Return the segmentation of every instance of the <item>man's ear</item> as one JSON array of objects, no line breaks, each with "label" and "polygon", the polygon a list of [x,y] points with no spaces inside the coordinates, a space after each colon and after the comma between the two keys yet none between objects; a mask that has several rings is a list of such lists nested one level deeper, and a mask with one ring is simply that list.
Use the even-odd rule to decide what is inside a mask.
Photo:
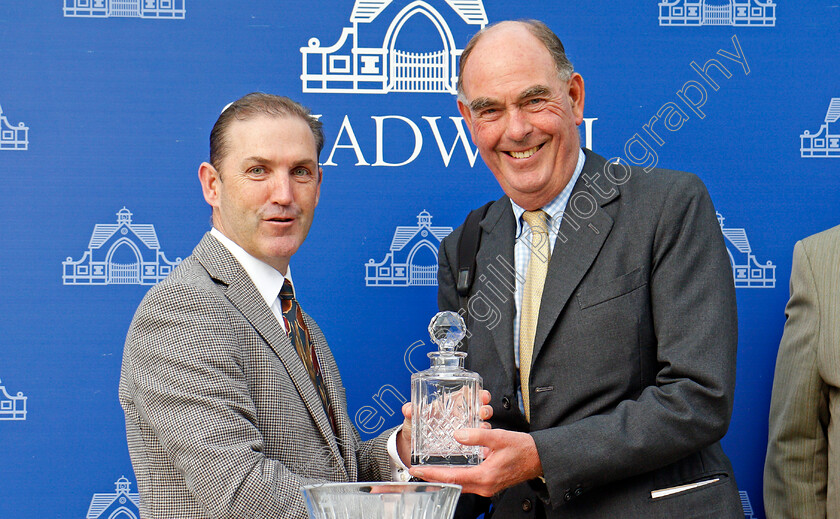
[{"label": "man's ear", "polygon": [[219,192],[221,180],[219,172],[209,163],[204,162],[199,166],[198,174],[199,180],[201,184],[204,197],[207,203],[212,207],[216,208],[219,203]]},{"label": "man's ear", "polygon": [[320,167],[318,168],[319,172],[318,184],[316,190],[315,204],[317,205],[319,201],[320,195],[320,189],[323,178],[323,169]]},{"label": "man's ear", "polygon": [[582,124],[583,120],[584,106],[585,96],[584,81],[581,75],[577,73],[573,73],[572,77],[568,80],[568,92],[573,113],[575,117],[575,121],[577,125]]},{"label": "man's ear", "polygon": [[[473,132],[472,129],[472,114],[469,107],[458,98],[457,103],[458,109],[463,118],[472,137]],[[475,145],[474,137],[473,142]]]}]

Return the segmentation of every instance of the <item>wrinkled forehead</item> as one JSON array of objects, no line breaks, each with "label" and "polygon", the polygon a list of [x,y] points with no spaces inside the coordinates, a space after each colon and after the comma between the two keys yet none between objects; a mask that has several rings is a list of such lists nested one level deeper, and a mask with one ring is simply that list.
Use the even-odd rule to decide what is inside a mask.
[{"label": "wrinkled forehead", "polygon": [[[512,22],[503,26],[495,26],[480,38],[471,52],[464,67],[462,82],[465,93],[469,94],[470,87],[479,86],[488,80],[508,77],[515,78],[524,78],[541,76],[545,71],[553,71],[555,67],[551,55],[542,42],[538,39],[522,24]],[[534,84],[544,82],[534,80]]]},{"label": "wrinkled forehead", "polygon": [[554,63],[546,49],[537,41],[538,45],[527,44],[497,47],[488,46],[481,50],[482,52],[471,57],[465,68],[462,80],[463,100],[470,104],[479,98],[489,98],[498,101],[513,101],[540,94],[556,93],[561,87]]}]

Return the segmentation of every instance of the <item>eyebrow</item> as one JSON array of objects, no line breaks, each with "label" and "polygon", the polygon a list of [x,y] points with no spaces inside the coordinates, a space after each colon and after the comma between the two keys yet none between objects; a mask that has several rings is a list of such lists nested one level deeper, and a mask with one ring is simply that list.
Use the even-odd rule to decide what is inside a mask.
[{"label": "eyebrow", "polygon": [[263,157],[257,156],[252,156],[245,158],[242,160],[242,164],[251,163],[265,163],[270,162],[269,160]]},{"label": "eyebrow", "polygon": [[522,92],[519,96],[519,102],[530,98],[539,97],[550,96],[552,92],[549,86],[542,85],[535,85],[528,88]]},{"label": "eyebrow", "polygon": [[499,102],[495,100],[491,99],[487,97],[479,97],[470,102],[470,109],[472,112],[476,112],[493,105],[499,104]]},{"label": "eyebrow", "polygon": [[[259,164],[271,164],[274,162],[267,158],[259,156],[251,156],[243,159],[241,165],[258,163]],[[317,160],[306,158],[304,158],[294,163],[298,166],[310,166],[318,164]]]}]

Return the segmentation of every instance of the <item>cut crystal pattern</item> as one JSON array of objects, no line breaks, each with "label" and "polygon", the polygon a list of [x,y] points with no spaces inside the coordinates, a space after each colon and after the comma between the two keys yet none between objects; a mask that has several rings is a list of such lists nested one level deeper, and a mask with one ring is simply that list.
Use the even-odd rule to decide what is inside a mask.
[{"label": "cut crystal pattern", "polygon": [[453,466],[476,465],[482,461],[482,451],[480,446],[464,446],[453,438],[454,431],[463,428],[477,428],[482,423],[478,417],[482,380],[478,374],[464,369],[463,365],[467,354],[453,351],[458,342],[466,335],[466,328],[460,315],[453,312],[441,312],[434,317],[429,326],[430,335],[441,351],[428,353],[432,365],[429,369],[412,375],[412,403],[414,407],[414,419],[412,423],[412,464],[445,465]]}]

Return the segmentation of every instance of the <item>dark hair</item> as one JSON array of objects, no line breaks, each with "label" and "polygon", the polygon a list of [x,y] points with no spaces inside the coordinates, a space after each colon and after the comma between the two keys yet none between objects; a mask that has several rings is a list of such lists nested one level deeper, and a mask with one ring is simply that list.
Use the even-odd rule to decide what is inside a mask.
[{"label": "dark hair", "polygon": [[561,41],[551,29],[544,23],[537,20],[525,19],[513,21],[505,21],[492,24],[482,29],[471,38],[461,55],[459,65],[459,72],[457,88],[459,98],[464,100],[462,79],[469,56],[480,39],[487,31],[504,23],[518,23],[524,25],[528,31],[542,43],[553,58],[558,75],[562,80],[566,81],[573,75],[574,67],[566,55],[564,47]]},{"label": "dark hair", "polygon": [[287,116],[298,117],[307,123],[314,137],[318,157],[324,145],[324,137],[321,122],[311,115],[310,110],[302,105],[286,97],[255,92],[246,95],[230,104],[223,110],[214,125],[210,135],[210,163],[218,170],[221,162],[227,152],[227,130],[234,119],[242,121],[261,114],[270,116],[281,117]]}]

